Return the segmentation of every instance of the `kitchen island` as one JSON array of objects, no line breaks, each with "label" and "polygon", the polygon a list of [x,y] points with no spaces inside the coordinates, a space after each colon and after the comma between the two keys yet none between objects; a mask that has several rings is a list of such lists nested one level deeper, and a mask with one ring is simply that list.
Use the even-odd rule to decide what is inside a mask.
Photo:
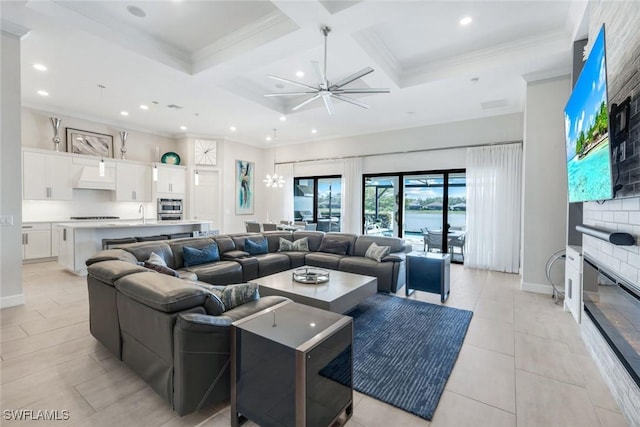
[{"label": "kitchen island", "polygon": [[175,221],[167,221],[145,220],[139,220],[100,222],[80,222],[60,223],[55,225],[60,231],[58,263],[67,270],[79,275],[87,275],[85,261],[102,248],[103,239],[110,239],[132,237],[146,237],[160,235],[167,235],[179,233],[188,233],[192,235],[210,235],[217,234],[216,230],[211,229],[212,221],[185,220]]}]

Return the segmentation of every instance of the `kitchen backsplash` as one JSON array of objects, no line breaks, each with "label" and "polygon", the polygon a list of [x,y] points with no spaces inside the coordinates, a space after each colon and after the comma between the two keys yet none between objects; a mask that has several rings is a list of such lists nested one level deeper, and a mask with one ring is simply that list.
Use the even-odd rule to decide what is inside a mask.
[{"label": "kitchen backsplash", "polygon": [[155,219],[157,214],[157,207],[155,202],[116,202],[111,200],[113,192],[98,190],[73,190],[73,201],[50,201],[24,200],[22,206],[23,222],[38,221],[67,221],[72,216],[116,216],[122,219],[133,219],[141,217],[138,211],[140,204],[145,205],[145,217]]}]

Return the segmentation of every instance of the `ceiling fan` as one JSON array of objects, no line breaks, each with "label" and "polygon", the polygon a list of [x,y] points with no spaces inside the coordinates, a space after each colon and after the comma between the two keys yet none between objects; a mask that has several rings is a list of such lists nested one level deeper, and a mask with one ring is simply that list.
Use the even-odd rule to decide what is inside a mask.
[{"label": "ceiling fan", "polygon": [[368,109],[370,106],[346,95],[351,94],[390,93],[390,88],[345,88],[344,86],[375,71],[369,67],[363,69],[333,84],[330,83],[326,76],[327,58],[327,38],[332,28],[325,26],[321,28],[324,37],[324,66],[322,69],[318,61],[311,61],[314,70],[319,80],[317,87],[272,75],[268,75],[270,78],[297,86],[307,89],[306,91],[289,92],[266,94],[265,97],[308,95],[312,95],[311,97],[296,105],[290,110],[294,111],[321,97],[329,115],[333,115],[334,109],[332,98],[340,100],[363,108]]}]

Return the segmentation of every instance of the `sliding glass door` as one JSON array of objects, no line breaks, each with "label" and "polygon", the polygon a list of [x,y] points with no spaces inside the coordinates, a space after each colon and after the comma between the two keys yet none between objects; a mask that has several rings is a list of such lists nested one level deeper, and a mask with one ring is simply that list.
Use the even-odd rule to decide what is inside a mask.
[{"label": "sliding glass door", "polygon": [[341,205],[342,181],[340,176],[330,176],[326,177],[316,177],[294,178],[294,220],[317,224],[316,229],[322,231],[341,231]]},{"label": "sliding glass door", "polygon": [[463,257],[464,231],[466,220],[466,182],[464,170],[447,170],[373,175],[364,175],[363,220],[363,233],[402,237],[413,246],[414,250],[423,250],[431,252],[451,252],[453,260],[461,261]]}]

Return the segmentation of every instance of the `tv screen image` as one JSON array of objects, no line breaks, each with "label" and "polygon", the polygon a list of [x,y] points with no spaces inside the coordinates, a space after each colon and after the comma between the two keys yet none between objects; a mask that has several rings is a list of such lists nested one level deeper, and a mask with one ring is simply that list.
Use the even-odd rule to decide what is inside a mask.
[{"label": "tv screen image", "polygon": [[594,43],[564,110],[565,116],[566,148],[569,202],[604,200],[613,198],[610,145],[609,140],[609,118],[607,100],[607,80],[604,25],[603,25]]}]

